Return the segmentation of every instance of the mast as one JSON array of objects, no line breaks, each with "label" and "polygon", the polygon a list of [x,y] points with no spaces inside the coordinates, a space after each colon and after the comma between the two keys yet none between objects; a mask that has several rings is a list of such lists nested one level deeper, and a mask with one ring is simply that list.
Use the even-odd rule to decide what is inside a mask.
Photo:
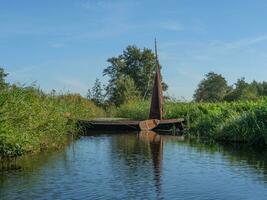
[{"label": "mast", "polygon": [[162,88],[162,84],[160,71],[160,67],[158,59],[157,50],[157,43],[155,38],[155,49],[156,67],[156,73],[155,77],[154,82],[152,93],[151,103],[150,110],[149,119],[157,119],[161,120],[163,116],[163,101]]}]

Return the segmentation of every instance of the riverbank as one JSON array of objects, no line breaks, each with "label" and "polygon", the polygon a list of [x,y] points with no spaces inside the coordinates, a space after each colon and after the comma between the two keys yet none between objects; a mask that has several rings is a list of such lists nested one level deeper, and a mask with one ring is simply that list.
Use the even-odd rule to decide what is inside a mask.
[{"label": "riverbank", "polygon": [[96,106],[90,101],[76,94],[66,94],[60,95],[53,93],[46,94],[37,88],[33,87],[21,87],[13,85],[0,90],[0,160],[6,158],[11,158],[31,153],[37,153],[45,149],[54,148],[59,148],[67,144],[68,138],[66,133],[74,133],[78,131],[74,121],[67,120],[71,118],[78,119],[88,119],[104,115],[104,111]]},{"label": "riverbank", "polygon": [[[68,119],[89,119],[107,115],[105,112],[90,101],[76,94],[67,94],[61,95],[53,93],[47,94],[34,87],[21,87],[13,85],[1,90],[0,101],[0,159],[17,157],[26,154],[37,153],[46,149],[53,148],[57,149],[67,144],[68,140],[67,133],[77,133],[77,128],[74,121]],[[260,146],[267,146],[267,98],[254,101],[243,101],[228,103],[190,103],[166,102],[164,107],[165,113],[165,118],[178,118],[182,117],[186,119],[189,130],[186,134],[191,137],[203,137],[226,142],[243,143]],[[112,117],[118,117],[136,119],[142,120],[147,118],[149,110],[150,102],[131,102],[107,111]]]},{"label": "riverbank", "polygon": [[[241,101],[233,102],[211,103],[191,103],[169,102],[165,103],[165,119],[184,117],[187,121],[187,125],[189,130],[186,134],[192,137],[204,137],[225,142],[242,143],[247,143],[250,145],[267,146],[267,99],[265,98],[255,101]],[[116,113],[117,117],[122,117],[141,120],[147,118],[149,110],[149,102],[132,102],[123,105],[118,108]]]}]

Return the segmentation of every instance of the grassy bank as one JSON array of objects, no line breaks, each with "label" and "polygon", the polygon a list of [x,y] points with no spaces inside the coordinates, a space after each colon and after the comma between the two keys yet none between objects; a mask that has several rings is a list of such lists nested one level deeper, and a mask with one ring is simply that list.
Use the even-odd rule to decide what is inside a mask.
[{"label": "grassy bank", "polygon": [[[267,99],[262,99],[255,101],[241,101],[229,103],[226,102],[222,103],[181,103],[167,102],[164,107],[165,111],[165,118],[176,118],[183,117],[187,120],[190,130],[187,134],[194,136],[206,137],[227,142],[244,142],[255,145],[267,146]],[[149,102],[133,102],[121,106],[117,111],[117,117],[125,117],[135,119],[147,119],[149,108]]]},{"label": "grassy bank", "polygon": [[[0,159],[16,157],[28,153],[36,153],[49,148],[59,148],[67,143],[67,133],[78,131],[74,123],[68,119],[73,118],[88,119],[105,115],[104,111],[96,106],[90,101],[78,95],[71,94],[61,95],[57,95],[53,93],[47,94],[33,87],[29,87],[25,88],[16,86],[11,86],[4,89],[0,90]],[[176,118],[183,117],[187,120],[189,129],[188,135],[204,137],[230,142],[246,142],[252,145],[256,145],[267,146],[267,98],[255,101],[244,101],[229,103],[185,103],[167,102],[164,107],[165,111],[165,118]],[[123,117],[135,119],[147,119],[150,102],[132,102],[123,105],[116,109],[111,109],[110,113],[115,117]]]},{"label": "grassy bank", "polygon": [[46,94],[39,90],[33,87],[29,87],[25,88],[16,86],[11,86],[0,90],[0,160],[4,158],[9,158],[19,156],[28,153],[36,153],[48,148],[59,148],[67,143],[67,133],[77,131],[74,123],[67,119],[72,118],[82,118],[87,119],[104,115],[104,111],[97,107],[91,102],[79,95],[66,94],[66,95]]}]

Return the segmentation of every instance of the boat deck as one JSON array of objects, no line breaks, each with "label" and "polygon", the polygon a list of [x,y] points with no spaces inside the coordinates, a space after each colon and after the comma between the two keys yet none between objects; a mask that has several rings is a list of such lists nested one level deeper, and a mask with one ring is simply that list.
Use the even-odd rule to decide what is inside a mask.
[{"label": "boat deck", "polygon": [[[100,119],[97,119],[93,120],[78,120],[78,124],[80,125],[88,131],[93,130],[108,130],[112,131],[117,130],[134,130],[138,131],[140,130],[139,123],[142,121],[140,120],[118,119],[119,120]],[[180,129],[178,130],[183,130],[183,125],[186,121],[182,118],[178,118],[180,119],[167,119],[159,120],[159,121],[158,125],[152,130],[173,130],[173,128]]]}]

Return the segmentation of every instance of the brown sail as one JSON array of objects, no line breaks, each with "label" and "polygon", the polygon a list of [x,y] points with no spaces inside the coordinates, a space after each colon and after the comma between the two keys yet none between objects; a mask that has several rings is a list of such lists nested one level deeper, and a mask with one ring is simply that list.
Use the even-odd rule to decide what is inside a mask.
[{"label": "brown sail", "polygon": [[161,120],[163,116],[163,102],[162,87],[161,76],[160,72],[160,68],[157,55],[157,51],[156,40],[155,42],[155,47],[156,61],[157,65],[156,74],[153,87],[152,94],[150,110],[149,119],[157,119]]}]

